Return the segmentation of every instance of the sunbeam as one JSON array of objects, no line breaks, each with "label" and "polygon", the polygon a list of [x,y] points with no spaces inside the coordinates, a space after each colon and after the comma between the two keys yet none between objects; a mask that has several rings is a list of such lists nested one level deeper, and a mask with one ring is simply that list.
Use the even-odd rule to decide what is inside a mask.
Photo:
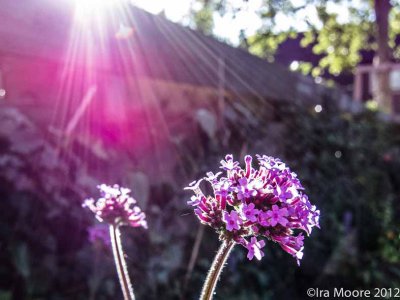
[{"label": "sunbeam", "polygon": [[[68,142],[68,151],[76,151],[83,158],[88,167],[96,169],[96,154],[112,159],[114,152],[120,150],[130,157],[130,164],[122,167],[138,169],[167,176],[172,163],[183,165],[182,159],[177,141],[181,135],[186,135],[195,129],[195,121],[186,122],[183,116],[190,117],[190,113],[201,107],[209,109],[220,120],[226,105],[239,105],[255,116],[259,114],[258,105],[273,110],[273,106],[265,100],[265,79],[253,75],[262,71],[266,64],[254,64],[250,75],[248,65],[252,58],[238,59],[238,50],[223,44],[192,30],[170,22],[163,17],[151,15],[133,6],[131,1],[115,0],[85,0],[74,2],[68,46],[64,59],[65,63],[57,100],[56,124]],[[272,72],[268,78],[276,83],[266,91],[272,94],[283,84],[278,78],[283,71],[279,66],[270,65]],[[285,87],[288,93],[292,91],[292,87]],[[71,147],[78,143],[80,147]],[[219,127],[224,125],[218,121]]]},{"label": "sunbeam", "polygon": [[[73,151],[80,156],[88,167],[96,169],[94,155],[101,153],[102,158],[109,157],[117,149],[129,149],[127,154],[133,156],[132,160],[140,170],[148,168],[149,156],[146,163],[141,161],[144,153],[154,153],[153,164],[159,170],[164,169],[162,152],[170,138],[163,114],[158,107],[157,96],[147,81],[139,78],[146,74],[146,51],[140,43],[141,39],[136,34],[135,22],[126,1],[87,1],[75,1],[74,12],[70,25],[68,46],[63,59],[64,63],[58,91],[53,129],[60,137],[58,145],[66,151]],[[72,146],[78,143],[80,147]]]}]

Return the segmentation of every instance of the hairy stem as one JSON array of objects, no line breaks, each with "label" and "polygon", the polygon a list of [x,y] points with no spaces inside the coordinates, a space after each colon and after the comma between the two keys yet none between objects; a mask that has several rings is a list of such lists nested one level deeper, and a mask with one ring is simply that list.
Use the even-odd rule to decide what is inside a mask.
[{"label": "hairy stem", "polygon": [[110,225],[110,235],[111,239],[114,258],[115,263],[119,279],[123,294],[125,300],[135,300],[133,292],[132,285],[130,281],[124,256],[121,240],[119,226],[117,225]]},{"label": "hairy stem", "polygon": [[200,300],[211,300],[215,290],[216,285],[224,265],[235,243],[235,242],[231,240],[225,241],[221,245],[215,257],[211,267],[208,274],[201,293]]}]

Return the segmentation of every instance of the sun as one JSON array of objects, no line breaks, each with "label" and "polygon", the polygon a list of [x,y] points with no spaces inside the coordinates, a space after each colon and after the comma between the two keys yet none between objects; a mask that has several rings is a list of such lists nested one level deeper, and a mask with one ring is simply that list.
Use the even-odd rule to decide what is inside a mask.
[{"label": "sun", "polygon": [[114,9],[118,5],[125,1],[123,0],[74,0],[75,4],[75,18],[80,21],[83,22],[101,18],[105,13],[109,12]]}]

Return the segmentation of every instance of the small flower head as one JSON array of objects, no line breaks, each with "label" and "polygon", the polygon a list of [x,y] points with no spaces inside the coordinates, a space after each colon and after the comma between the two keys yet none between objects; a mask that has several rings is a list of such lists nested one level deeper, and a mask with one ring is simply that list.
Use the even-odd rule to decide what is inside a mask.
[{"label": "small flower head", "polygon": [[[195,193],[187,203],[193,206],[195,213],[202,223],[213,227],[220,235],[220,239],[232,239],[245,247],[248,251],[248,259],[261,259],[264,255],[261,249],[265,246],[265,240],[257,240],[261,236],[279,244],[283,249],[299,261],[303,255],[303,243],[304,237],[301,231],[309,235],[315,225],[319,228],[319,218],[320,212],[310,203],[298,178],[281,160],[272,157],[257,155],[259,163],[258,169],[252,166],[253,158],[247,154],[245,158],[245,167],[241,168],[239,162],[234,161],[232,155],[228,155],[221,162],[221,168],[226,174],[221,176],[221,172],[216,174],[209,172],[205,178],[193,183],[187,188]],[[200,184],[204,180],[210,184],[213,190],[213,194],[206,197],[200,188]]]},{"label": "small flower head", "polygon": [[98,186],[101,196],[97,201],[92,198],[85,200],[83,206],[89,208],[95,215],[98,220],[102,222],[106,222],[113,225],[126,225],[134,227],[142,227],[147,228],[147,223],[145,219],[145,215],[136,204],[136,200],[129,195],[130,191],[129,189],[121,187],[117,185],[111,186],[103,184]]}]

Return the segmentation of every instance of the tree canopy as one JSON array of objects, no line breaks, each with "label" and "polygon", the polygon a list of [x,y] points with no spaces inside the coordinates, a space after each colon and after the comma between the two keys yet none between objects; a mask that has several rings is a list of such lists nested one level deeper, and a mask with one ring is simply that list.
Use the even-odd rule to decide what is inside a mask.
[{"label": "tree canopy", "polygon": [[[360,0],[356,1],[340,0],[262,0],[257,12],[263,24],[254,35],[246,36],[243,30],[240,36],[241,46],[247,48],[252,53],[273,60],[278,46],[288,38],[302,35],[301,42],[301,47],[312,47],[313,52],[321,57],[317,66],[312,66],[308,63],[300,62],[299,69],[305,73],[310,73],[314,76],[318,76],[326,72],[336,75],[345,70],[352,70],[360,61],[360,50],[378,50],[378,42],[376,35],[378,25],[376,16],[377,12],[373,0]],[[203,31],[204,23],[209,33],[213,15],[210,11],[214,11],[222,15],[229,13],[235,15],[248,3],[255,0],[241,1],[217,0],[195,0],[197,10],[192,12],[194,17],[194,25]],[[390,58],[400,59],[400,47],[395,42],[396,36],[400,34],[400,0],[381,0],[389,6],[388,20],[388,49],[390,49]],[[293,20],[301,20],[301,26],[297,26],[299,22],[294,22],[290,25],[283,28],[280,22],[282,15]],[[209,12],[205,19],[205,11]]]}]

